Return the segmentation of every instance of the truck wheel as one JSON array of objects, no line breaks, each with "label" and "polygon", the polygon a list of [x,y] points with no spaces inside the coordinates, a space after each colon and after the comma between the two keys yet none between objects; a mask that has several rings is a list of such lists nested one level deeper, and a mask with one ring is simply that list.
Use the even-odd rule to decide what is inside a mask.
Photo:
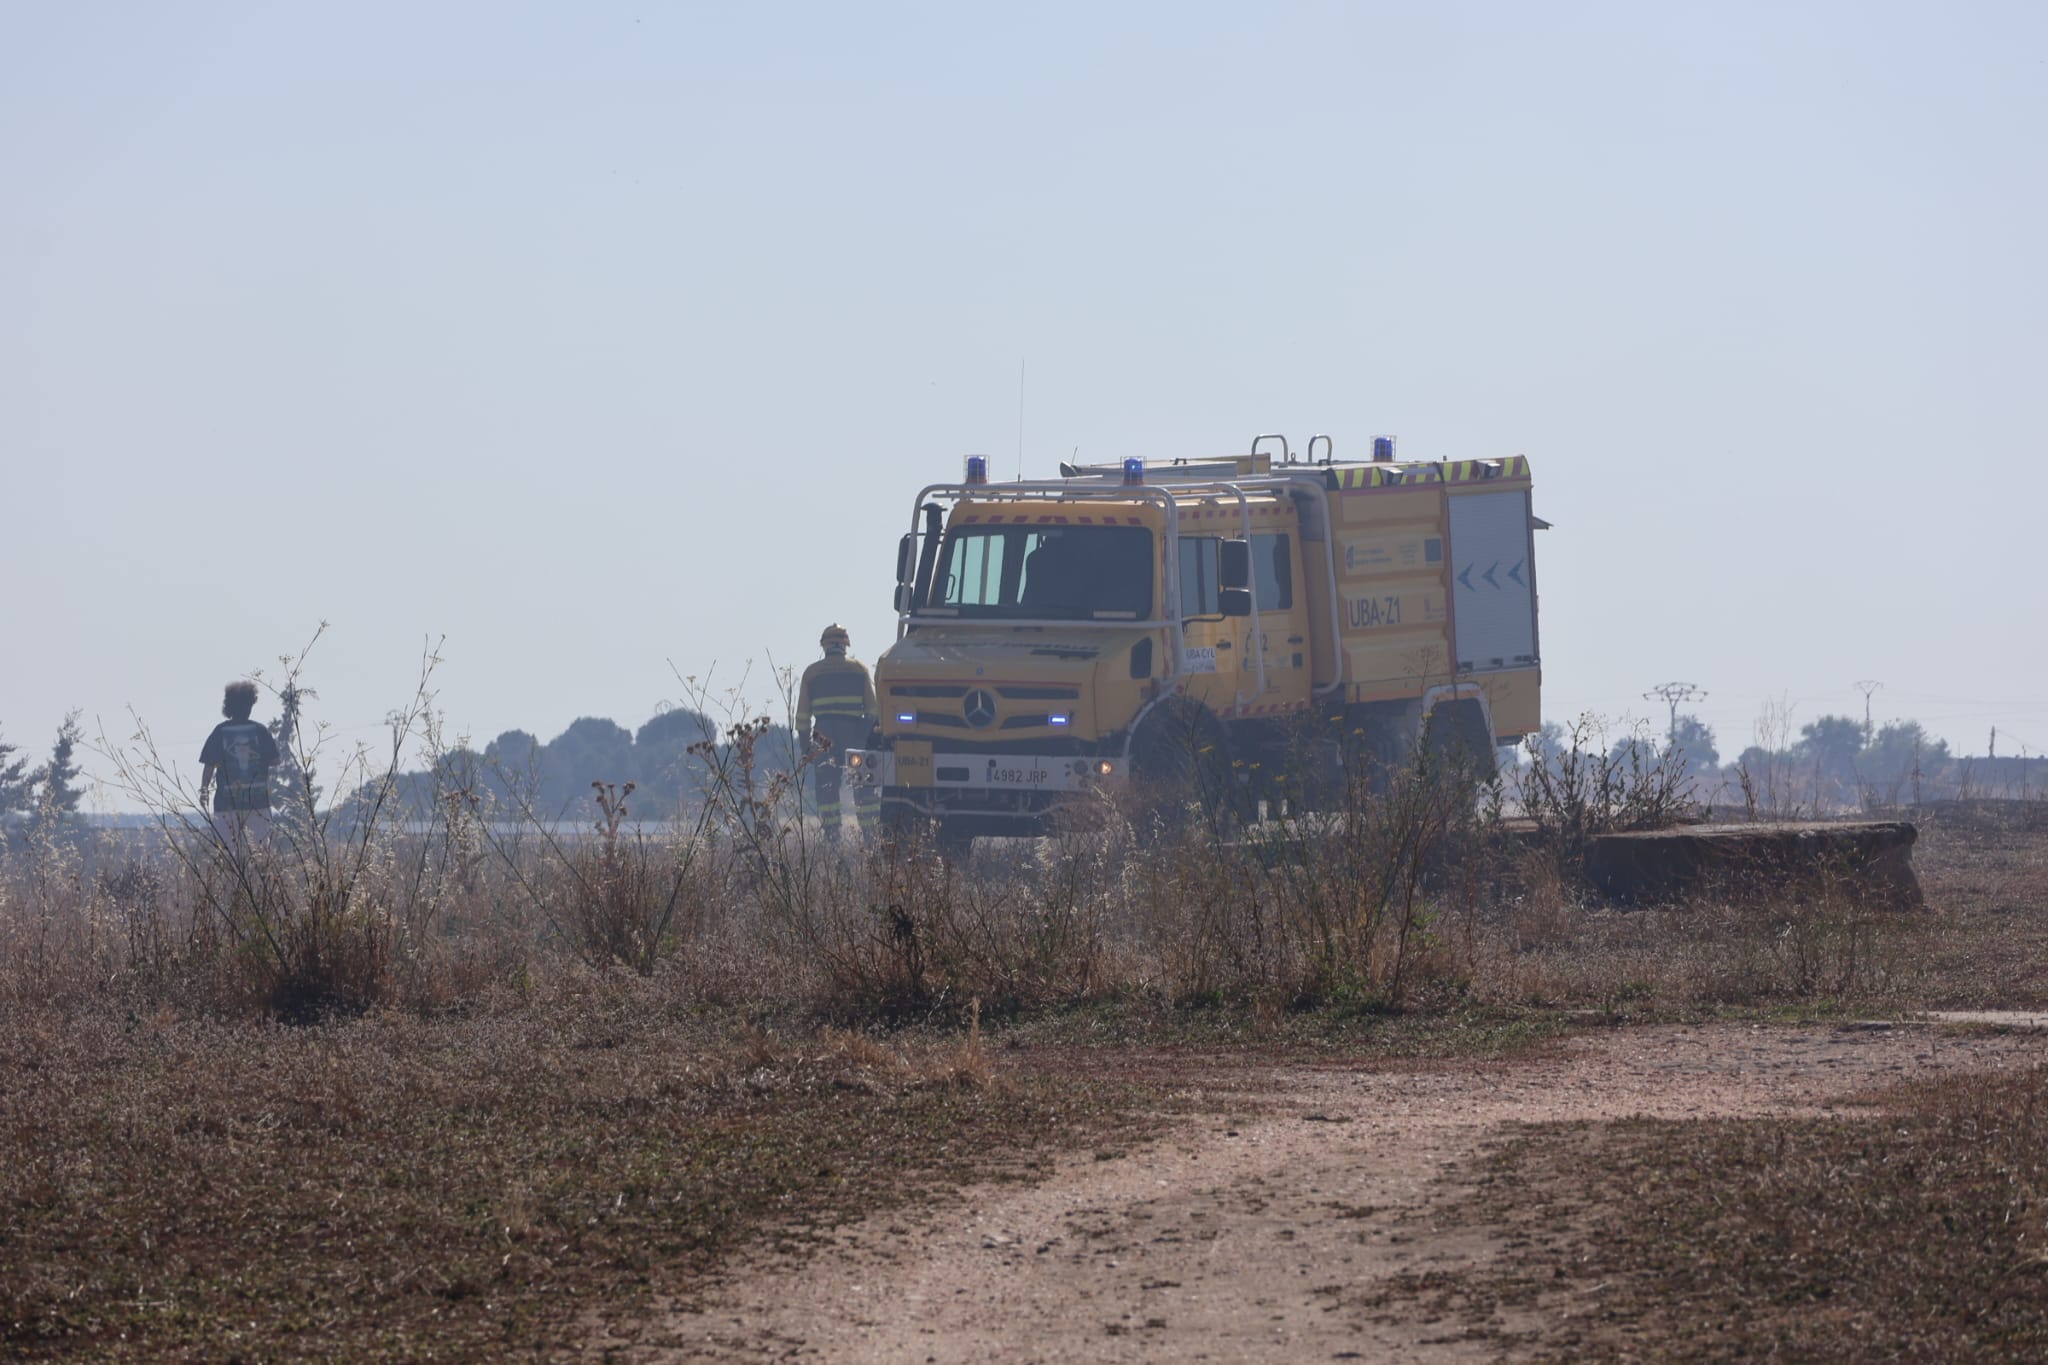
[{"label": "truck wheel", "polygon": [[881,836],[894,851],[904,853],[923,847],[935,850],[947,861],[964,861],[971,853],[974,835],[961,832],[952,822],[930,815],[907,803],[884,803],[881,820]]},{"label": "truck wheel", "polygon": [[1362,791],[1375,796],[1385,795],[1392,788],[1396,775],[1413,763],[1420,720],[1418,704],[1412,703],[1370,703],[1350,708],[1345,719],[1345,766],[1352,779],[1362,783]]},{"label": "truck wheel", "polygon": [[883,801],[880,819],[880,832],[885,843],[894,849],[907,850],[920,841],[931,837],[933,821],[921,811],[908,803]]},{"label": "truck wheel", "polygon": [[1143,810],[1165,826],[1179,825],[1193,807],[1227,820],[1242,821],[1244,801],[1223,728],[1208,709],[1193,701],[1164,704],[1144,720],[1133,739],[1131,753],[1133,783]]},{"label": "truck wheel", "polygon": [[1432,710],[1425,726],[1423,740],[1426,751],[1441,770],[1474,787],[1491,781],[1496,774],[1496,752],[1483,709],[1476,701],[1455,700],[1441,703]]},{"label": "truck wheel", "polygon": [[1349,751],[1341,731],[1342,718],[1333,718],[1285,731],[1247,754],[1241,744],[1236,750],[1238,757],[1256,763],[1249,795],[1254,803],[1261,798],[1269,803],[1270,815],[1338,809],[1345,795]]}]

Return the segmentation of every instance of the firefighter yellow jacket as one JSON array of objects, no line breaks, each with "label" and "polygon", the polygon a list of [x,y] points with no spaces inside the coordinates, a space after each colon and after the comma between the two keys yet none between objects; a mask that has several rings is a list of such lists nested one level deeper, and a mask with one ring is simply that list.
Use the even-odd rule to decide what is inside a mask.
[{"label": "firefighter yellow jacket", "polygon": [[848,656],[829,655],[810,664],[802,676],[797,706],[799,735],[809,735],[821,721],[828,719],[872,723],[876,710],[876,698],[870,676],[865,666]]}]

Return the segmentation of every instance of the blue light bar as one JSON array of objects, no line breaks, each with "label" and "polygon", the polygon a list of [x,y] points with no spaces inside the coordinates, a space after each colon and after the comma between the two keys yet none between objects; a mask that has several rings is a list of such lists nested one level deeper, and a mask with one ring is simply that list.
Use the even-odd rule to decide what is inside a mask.
[{"label": "blue light bar", "polygon": [[1141,485],[1144,481],[1144,461],[1139,458],[1126,458],[1122,463],[1123,481],[1124,485]]},{"label": "blue light bar", "polygon": [[965,483],[971,485],[979,485],[988,483],[988,457],[984,455],[968,455],[965,462]]},{"label": "blue light bar", "polygon": [[1052,726],[1064,726],[1068,724],[1070,719],[1069,715],[1065,713],[1055,713],[1048,716],[1048,724]]},{"label": "blue light bar", "polygon": [[910,724],[914,723],[916,718],[914,713],[897,713],[896,720],[902,724]]}]

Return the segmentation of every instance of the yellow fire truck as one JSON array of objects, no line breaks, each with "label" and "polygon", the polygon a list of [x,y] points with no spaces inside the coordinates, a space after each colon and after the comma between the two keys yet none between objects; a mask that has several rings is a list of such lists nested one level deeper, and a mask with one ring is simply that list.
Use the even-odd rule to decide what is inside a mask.
[{"label": "yellow fire truck", "polygon": [[880,788],[885,821],[899,829],[934,820],[947,840],[1042,832],[1060,799],[1103,786],[1163,784],[1199,764],[1241,806],[1276,797],[1312,805],[1361,761],[1399,762],[1419,744],[1458,745],[1490,765],[1494,747],[1538,729],[1540,678],[1530,472],[1526,458],[1399,462],[1390,437],[1375,438],[1369,462],[1338,462],[1330,438],[1318,435],[1298,457],[1282,436],[1259,436],[1246,456],[1061,467],[1059,480],[989,483],[986,457],[969,456],[964,481],[923,488],[897,558],[898,638],[876,663],[879,723],[868,747],[845,755],[850,780]]}]

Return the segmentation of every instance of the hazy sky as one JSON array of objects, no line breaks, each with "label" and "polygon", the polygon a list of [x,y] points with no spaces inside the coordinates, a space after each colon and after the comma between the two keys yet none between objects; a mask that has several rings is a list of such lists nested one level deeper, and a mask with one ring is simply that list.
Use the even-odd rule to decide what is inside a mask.
[{"label": "hazy sky", "polygon": [[2037,4],[1355,5],[99,5],[0,0],[0,447],[8,590],[0,596],[0,734],[40,753],[67,708],[123,739],[131,705],[188,764],[215,718],[221,681],[291,651],[327,620],[308,675],[339,741],[369,739],[410,692],[423,642],[446,636],[435,686],[451,731],[482,743],[511,726],[549,738],[584,713],[636,724],[684,691],[675,675],[803,663],[833,618],[870,660],[893,636],[889,572],[916,488],[986,450],[1006,478],[1021,464],[1235,452],[1257,432],[1332,433],[1341,456],[1394,432],[1406,458],[1530,455],[1536,476],[1547,713],[1662,716],[1643,691],[1685,679],[1732,756],[1765,706],[1861,714],[1857,679],[1882,680],[1875,717],[1915,716],[1964,751],[2048,751],[2048,627],[2042,612],[2048,430],[2048,8]]}]

